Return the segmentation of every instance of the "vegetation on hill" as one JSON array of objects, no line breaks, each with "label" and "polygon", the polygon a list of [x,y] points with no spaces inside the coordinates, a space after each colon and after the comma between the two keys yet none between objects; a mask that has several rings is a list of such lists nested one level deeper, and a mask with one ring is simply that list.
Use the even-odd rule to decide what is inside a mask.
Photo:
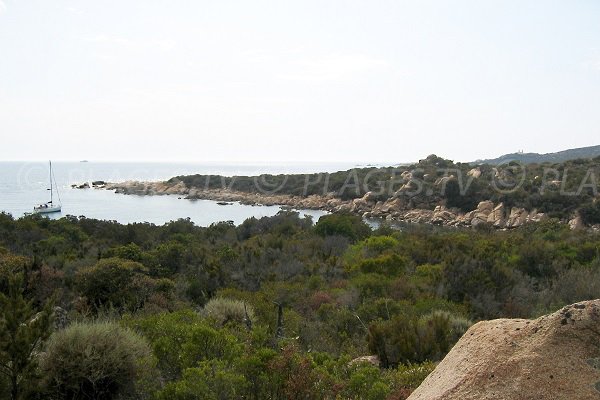
[{"label": "vegetation on hill", "polygon": [[[600,235],[587,232],[573,232],[554,219],[508,231],[494,231],[482,225],[474,229],[427,229],[416,225],[397,232],[384,226],[373,232],[356,216],[340,214],[323,217],[316,223],[293,212],[283,212],[271,218],[249,219],[237,227],[225,222],[201,228],[184,219],[160,226],[144,223],[124,225],[115,222],[71,217],[54,220],[34,216],[18,219],[0,213],[0,398],[257,399],[404,399],[425,377],[473,321],[499,317],[533,317],[576,301],[600,297]],[[351,360],[366,355],[378,355],[381,366]]]},{"label": "vegetation on hill", "polygon": [[[401,198],[408,209],[433,209],[439,205],[457,208],[465,212],[474,210],[481,201],[490,200],[496,204],[503,203],[508,209],[512,207],[523,208],[529,211],[536,210],[551,217],[566,220],[572,218],[582,206],[588,209],[599,195],[598,185],[600,174],[600,157],[589,159],[579,159],[557,163],[521,164],[513,161],[497,165],[482,164],[477,167],[467,163],[457,163],[432,155],[412,165],[382,168],[363,168],[324,174],[263,175],[255,177],[245,176],[228,177],[201,175],[171,177],[170,184],[181,182],[188,188],[199,189],[226,189],[248,193],[281,194],[306,197],[312,195],[328,195],[345,200],[361,198],[370,192],[370,198],[375,201]],[[588,218],[589,213],[583,212],[584,221],[592,223],[596,218]]]},{"label": "vegetation on hill", "polygon": [[507,154],[493,159],[479,160],[472,163],[474,164],[482,164],[482,163],[495,165],[512,161],[516,161],[522,163],[560,163],[577,159],[592,159],[600,156],[600,145],[592,146],[565,150],[557,152],[541,154],[539,153],[523,153],[523,152]]}]

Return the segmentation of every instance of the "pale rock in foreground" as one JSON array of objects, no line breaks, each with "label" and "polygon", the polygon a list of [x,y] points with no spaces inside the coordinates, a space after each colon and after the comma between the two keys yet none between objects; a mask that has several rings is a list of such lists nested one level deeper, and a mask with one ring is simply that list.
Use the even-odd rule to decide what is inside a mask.
[{"label": "pale rock in foreground", "polygon": [[527,399],[546,400],[585,400],[600,399],[600,299],[567,306],[552,314],[534,320],[514,319],[503,319],[481,322],[471,327],[437,367],[407,400],[523,400]]}]

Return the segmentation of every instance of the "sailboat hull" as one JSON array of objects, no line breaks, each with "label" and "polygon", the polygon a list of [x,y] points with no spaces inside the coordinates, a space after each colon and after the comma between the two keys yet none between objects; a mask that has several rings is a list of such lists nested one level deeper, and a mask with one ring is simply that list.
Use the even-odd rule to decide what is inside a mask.
[{"label": "sailboat hull", "polygon": [[43,214],[47,214],[57,212],[61,212],[61,207],[60,205],[58,206],[38,207],[34,207],[34,213]]},{"label": "sailboat hull", "polygon": [[[46,203],[38,204],[40,205],[34,207],[33,213],[38,214],[48,214],[52,213],[61,212],[60,196],[59,194],[58,200],[60,201],[56,205],[53,200],[53,196],[54,188],[56,184],[52,170],[52,163],[53,162],[49,161],[49,178],[50,188],[48,189],[50,192],[50,201]],[[58,195],[58,188],[56,188],[57,192]]]}]

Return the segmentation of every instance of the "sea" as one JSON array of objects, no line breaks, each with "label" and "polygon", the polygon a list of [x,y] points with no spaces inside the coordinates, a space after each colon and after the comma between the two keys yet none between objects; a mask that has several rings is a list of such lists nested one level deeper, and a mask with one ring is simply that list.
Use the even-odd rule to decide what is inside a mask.
[{"label": "sea", "polygon": [[[175,195],[163,196],[142,196],[117,194],[112,191],[100,189],[74,189],[71,185],[94,181],[121,182],[130,180],[151,181],[162,181],[178,175],[199,174],[229,176],[251,176],[263,174],[295,174],[342,171],[366,165],[358,163],[278,163],[262,164],[252,163],[235,165],[215,163],[100,162],[52,162],[56,184],[55,201],[59,199],[62,205],[62,212],[48,215],[49,218],[59,218],[69,215],[128,223],[151,223],[159,225],[182,218],[188,218],[200,227],[223,221],[231,221],[236,225],[251,217],[260,218],[277,214],[282,208],[278,206],[256,206],[239,204],[221,205],[209,200],[188,200]],[[0,212],[10,213],[14,218],[20,218],[32,212],[35,205],[49,201],[49,166],[47,162],[0,162]],[[327,212],[316,210],[296,210],[302,215],[310,215],[315,222]]]}]

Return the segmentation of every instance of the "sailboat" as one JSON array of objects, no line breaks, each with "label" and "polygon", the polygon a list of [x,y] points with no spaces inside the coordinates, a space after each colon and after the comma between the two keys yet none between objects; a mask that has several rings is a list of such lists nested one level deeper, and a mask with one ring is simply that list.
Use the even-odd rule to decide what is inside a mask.
[{"label": "sailboat", "polygon": [[[50,202],[40,204],[34,207],[34,213],[47,214],[57,212],[61,212],[61,206],[60,197],[56,183],[54,177],[52,170],[52,164],[49,160],[49,167],[50,189],[46,189],[50,191]],[[54,202],[54,192],[55,188],[57,193],[58,198],[58,202],[56,205]]]}]

